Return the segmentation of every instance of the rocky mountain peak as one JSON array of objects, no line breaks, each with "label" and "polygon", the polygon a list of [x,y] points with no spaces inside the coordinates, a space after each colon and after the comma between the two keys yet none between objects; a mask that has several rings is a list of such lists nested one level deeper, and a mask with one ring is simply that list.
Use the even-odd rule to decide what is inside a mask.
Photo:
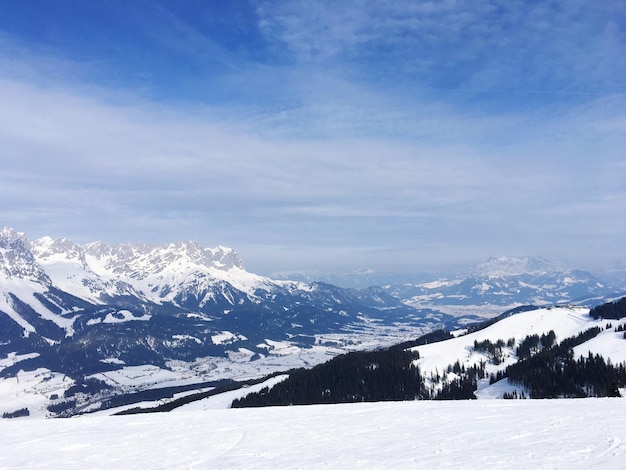
[{"label": "rocky mountain peak", "polygon": [[36,258],[39,260],[51,258],[56,255],[60,255],[60,257],[69,260],[84,260],[84,249],[80,246],[69,239],[65,238],[54,239],[50,237],[43,237],[34,241],[30,244],[31,250]]},{"label": "rocky mountain peak", "polygon": [[30,243],[23,233],[18,232],[10,228],[5,228],[0,231],[0,271],[7,279],[15,278],[30,279],[43,284],[49,285],[51,281],[38,264],[30,249]]},{"label": "rocky mountain peak", "polygon": [[245,271],[245,267],[243,262],[236,252],[230,248],[222,246],[219,246],[213,249],[205,249],[205,253],[210,253],[210,258],[213,266],[225,270],[229,270],[233,268],[237,268]]},{"label": "rocky mountain peak", "polygon": [[200,266],[222,270],[228,270],[234,267],[244,269],[243,262],[232,249],[223,247],[212,248],[204,248],[196,241],[185,241],[160,245],[134,244],[119,244],[111,246],[98,242],[87,247],[86,254],[101,262],[105,268],[116,271],[123,270],[142,270],[152,272],[159,272],[177,266],[182,269],[186,266]]},{"label": "rocky mountain peak", "polygon": [[24,233],[18,232],[12,228],[8,227],[5,227],[0,230],[0,243],[5,244],[12,243],[18,240],[23,244],[27,246],[29,242]]}]

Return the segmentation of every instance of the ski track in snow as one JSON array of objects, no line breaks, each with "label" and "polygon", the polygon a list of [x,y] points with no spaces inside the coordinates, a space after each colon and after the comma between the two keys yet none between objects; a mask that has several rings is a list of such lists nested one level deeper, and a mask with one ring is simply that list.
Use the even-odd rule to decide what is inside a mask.
[{"label": "ski track in snow", "polygon": [[38,469],[131,468],[170,469],[206,468],[234,469],[301,468],[307,469],[354,468],[407,469],[412,468],[475,469],[498,468],[566,469],[623,468],[626,449],[626,399],[578,399],[574,400],[506,400],[427,402],[395,402],[216,410],[113,417],[104,416],[49,420],[33,419],[3,420],[0,424],[0,468],[21,468]]}]

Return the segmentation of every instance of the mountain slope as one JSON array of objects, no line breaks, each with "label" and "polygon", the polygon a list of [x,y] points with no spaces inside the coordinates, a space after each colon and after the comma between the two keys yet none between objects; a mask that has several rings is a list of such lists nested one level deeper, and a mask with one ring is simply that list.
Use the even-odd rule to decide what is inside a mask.
[{"label": "mountain slope", "polygon": [[[31,242],[23,234],[5,228],[0,236],[0,380],[16,379],[22,383],[32,382],[30,393],[44,397],[39,407],[51,406],[50,413],[65,412],[88,405],[97,395],[102,399],[113,394],[182,383],[214,381],[228,378],[262,376],[272,371],[320,362],[348,348],[371,347],[408,338],[443,325],[448,316],[429,310],[418,310],[375,288],[359,291],[340,288],[326,284],[274,280],[248,272],[234,251],[224,247],[204,248],[195,242],[183,242],[164,245],[120,244],[112,246],[99,242],[81,246],[69,240],[44,238]],[[47,405],[50,396],[57,397]]]},{"label": "mountain slope", "polygon": [[[493,316],[497,299],[508,305],[510,292],[514,297],[525,276],[545,277],[541,282],[542,302],[553,288],[557,299],[570,298],[572,289],[561,295],[558,287],[583,285],[591,293],[594,280],[576,281],[573,272],[547,271],[545,263],[526,261],[504,270],[502,264],[511,260],[497,260],[499,267],[490,266],[469,279],[458,279],[392,288],[346,289],[320,282],[279,281],[247,272],[241,259],[229,247],[205,248],[193,241],[161,245],[92,243],[81,246],[67,239],[43,238],[30,242],[25,235],[10,229],[0,230],[0,391],[6,389],[0,397],[19,397],[33,413],[59,415],[94,410],[115,396],[140,391],[192,386],[202,387],[228,379],[248,379],[297,367],[310,367],[346,351],[378,348],[417,337],[439,328],[454,329],[477,318]],[[0,410],[10,414],[22,408],[8,399]],[[427,293],[426,300],[403,297],[411,289]],[[473,310],[482,314],[473,317],[461,308],[474,301]],[[450,309],[450,298],[459,300],[456,311]],[[462,298],[461,287],[474,293]],[[535,300],[538,290],[530,290]]]}]

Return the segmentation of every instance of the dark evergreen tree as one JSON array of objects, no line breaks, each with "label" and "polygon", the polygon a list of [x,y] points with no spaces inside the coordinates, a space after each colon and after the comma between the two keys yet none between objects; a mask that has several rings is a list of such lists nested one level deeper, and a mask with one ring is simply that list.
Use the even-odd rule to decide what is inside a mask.
[{"label": "dark evergreen tree", "polygon": [[8,419],[22,417],[26,417],[30,415],[29,409],[27,408],[23,408],[10,412],[5,412],[2,414],[2,418]]},{"label": "dark evergreen tree", "polygon": [[302,404],[341,403],[367,401],[409,400],[428,398],[428,394],[425,390],[419,370],[413,363],[418,357],[414,352],[398,349],[388,349],[369,352],[356,352],[338,356],[330,361],[307,370],[303,369],[294,370],[286,380],[277,384],[270,389],[265,388],[257,393],[250,394],[243,398],[233,402],[232,407],[241,407]]},{"label": "dark evergreen tree", "polygon": [[567,338],[558,345],[541,351],[508,367],[503,375],[512,382],[523,386],[530,391],[531,398],[550,398],[596,396],[612,396],[620,385],[626,384],[626,372],[624,364],[614,366],[599,355],[590,355],[574,360],[573,347],[587,341],[595,336],[601,331],[596,327],[581,333],[575,337]]},{"label": "dark evergreen tree", "polygon": [[595,319],[601,318],[604,319],[618,319],[626,317],[626,297],[625,297],[616,302],[611,302],[595,307],[590,310],[590,315]]}]

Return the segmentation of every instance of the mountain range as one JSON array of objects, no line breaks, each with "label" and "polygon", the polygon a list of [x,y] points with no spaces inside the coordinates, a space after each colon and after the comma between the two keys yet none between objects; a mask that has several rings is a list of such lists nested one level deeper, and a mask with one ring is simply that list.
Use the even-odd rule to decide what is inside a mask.
[{"label": "mountain range", "polygon": [[417,307],[456,306],[474,306],[487,305],[511,308],[521,305],[543,305],[575,303],[579,305],[592,306],[614,293],[617,298],[624,289],[609,285],[587,271],[560,268],[541,258],[530,257],[518,258],[499,257],[489,259],[466,274],[450,278],[442,278],[427,282],[385,286],[385,291],[409,304]]},{"label": "mountain range", "polygon": [[30,242],[24,234],[5,228],[0,233],[0,359],[0,379],[19,378],[20,372],[38,373],[30,377],[33,387],[48,390],[53,383],[59,385],[48,396],[79,395],[77,401],[88,401],[95,391],[107,394],[184,383],[203,383],[235,378],[261,376],[274,370],[319,362],[348,348],[374,347],[382,342],[390,343],[444,325],[450,318],[445,314],[409,306],[377,287],[362,290],[344,289],[327,284],[275,280],[247,272],[241,260],[233,250],[224,247],[204,248],[194,241],[162,245],[93,243],[81,246],[67,239],[43,238]]},{"label": "mountain range", "polygon": [[596,305],[606,299],[617,297],[626,291],[626,280],[621,269],[603,270],[597,275],[586,270],[568,268],[539,257],[528,256],[517,258],[503,256],[491,258],[475,267],[450,270],[453,274],[446,274],[433,271],[412,274],[382,273],[367,269],[348,273],[319,275],[299,272],[275,273],[277,279],[295,279],[304,282],[319,280],[344,287],[363,288],[375,285],[381,286],[386,292],[410,305],[439,309],[446,306],[453,306],[457,313],[464,310],[459,307],[482,306],[495,306],[500,312],[503,308],[513,308],[520,305],[541,305],[575,303],[590,306]]},{"label": "mountain range", "polygon": [[236,252],[227,247],[206,248],[193,241],[156,245],[126,243],[111,245],[101,242],[79,245],[66,238],[56,239],[46,237],[31,241],[23,234],[7,227],[0,231],[0,381],[16,380],[34,407],[52,415],[65,409],[56,401],[70,397],[72,409],[92,409],[101,405],[103,398],[149,389],[214,384],[226,379],[248,379],[293,367],[309,367],[347,350],[370,349],[410,339],[439,328],[453,329],[492,316],[510,306],[574,302],[600,303],[616,291],[585,272],[550,269],[547,262],[537,259],[493,259],[466,277],[356,289],[342,288],[328,283],[273,279],[248,272]]}]

